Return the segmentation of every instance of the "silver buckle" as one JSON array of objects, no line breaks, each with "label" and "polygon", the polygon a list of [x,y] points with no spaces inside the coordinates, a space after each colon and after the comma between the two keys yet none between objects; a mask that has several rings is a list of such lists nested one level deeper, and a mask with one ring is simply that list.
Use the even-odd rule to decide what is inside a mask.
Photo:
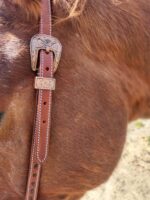
[{"label": "silver buckle", "polygon": [[37,70],[38,55],[40,50],[45,50],[47,53],[52,52],[54,53],[54,72],[56,72],[61,56],[62,50],[62,46],[58,39],[52,36],[47,35],[43,34],[35,34],[31,39],[30,48],[31,60],[32,70],[35,71]]}]

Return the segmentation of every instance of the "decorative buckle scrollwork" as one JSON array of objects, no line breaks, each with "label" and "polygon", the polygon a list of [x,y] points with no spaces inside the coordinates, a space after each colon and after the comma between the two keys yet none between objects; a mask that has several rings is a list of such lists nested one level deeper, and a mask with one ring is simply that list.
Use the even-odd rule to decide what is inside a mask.
[{"label": "decorative buckle scrollwork", "polygon": [[58,39],[52,36],[47,35],[43,34],[37,34],[33,36],[31,40],[30,47],[31,60],[32,70],[35,71],[37,70],[38,55],[40,50],[45,50],[47,53],[52,52],[54,53],[54,72],[56,72],[61,57],[62,47],[62,46]]}]

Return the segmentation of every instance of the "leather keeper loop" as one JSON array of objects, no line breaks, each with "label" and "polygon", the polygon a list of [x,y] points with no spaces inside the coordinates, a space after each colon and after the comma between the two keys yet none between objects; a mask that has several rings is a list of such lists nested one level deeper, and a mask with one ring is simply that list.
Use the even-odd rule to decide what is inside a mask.
[{"label": "leather keeper loop", "polygon": [[44,90],[55,90],[56,83],[56,79],[52,78],[42,77],[35,77],[35,81],[34,86],[35,89]]}]

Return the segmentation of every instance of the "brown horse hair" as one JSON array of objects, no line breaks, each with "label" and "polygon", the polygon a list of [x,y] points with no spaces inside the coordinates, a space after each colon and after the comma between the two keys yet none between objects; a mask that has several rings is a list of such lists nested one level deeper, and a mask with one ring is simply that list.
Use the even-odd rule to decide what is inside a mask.
[{"label": "brown horse hair", "polygon": [[26,12],[27,16],[28,17],[33,16],[31,17],[35,16],[33,17],[38,18],[40,14],[40,1],[38,0],[13,0],[12,2],[17,5],[19,6]]},{"label": "brown horse hair", "polygon": [[[53,0],[54,5],[56,4],[62,7],[63,7],[66,12],[66,16],[65,17],[58,20],[60,23],[60,21],[64,21],[71,18],[78,16],[82,13],[84,6],[86,2],[86,0]],[[23,9],[24,9],[27,14],[28,18],[30,16],[35,16],[33,17],[38,18],[40,14],[40,0],[13,0],[13,3],[19,6]]]}]

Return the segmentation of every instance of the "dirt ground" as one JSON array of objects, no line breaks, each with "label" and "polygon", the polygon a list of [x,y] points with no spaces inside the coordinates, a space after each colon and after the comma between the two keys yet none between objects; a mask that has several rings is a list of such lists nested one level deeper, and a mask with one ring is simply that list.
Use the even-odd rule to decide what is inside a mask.
[{"label": "dirt ground", "polygon": [[138,120],[129,125],[128,130],[128,134],[126,143],[123,154],[122,153],[122,158],[119,163],[118,166],[111,177],[107,183],[88,193],[81,200],[150,200],[150,120]]}]

